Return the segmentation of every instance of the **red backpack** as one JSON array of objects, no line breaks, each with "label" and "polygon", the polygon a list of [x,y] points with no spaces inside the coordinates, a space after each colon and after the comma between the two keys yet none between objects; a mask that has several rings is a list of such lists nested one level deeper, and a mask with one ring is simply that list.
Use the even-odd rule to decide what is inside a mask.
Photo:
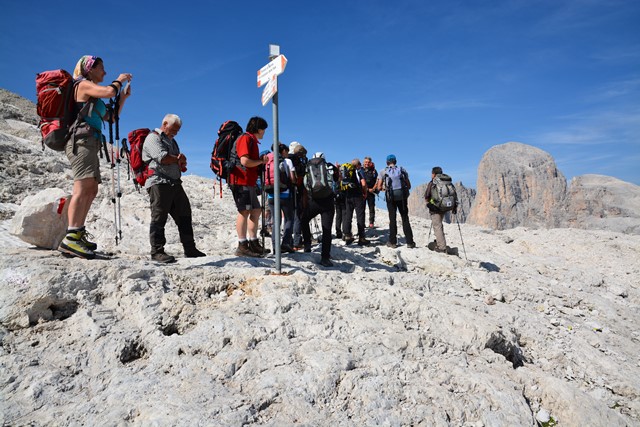
[{"label": "red backpack", "polygon": [[60,69],[39,73],[36,77],[37,113],[40,118],[39,126],[42,137],[42,144],[56,151],[63,151],[71,135],[71,127],[77,117],[76,108],[73,95],[74,82],[72,77],[67,71]]},{"label": "red backpack", "polygon": [[281,190],[282,191],[286,190],[290,184],[290,179],[286,172],[286,169],[284,165],[284,159],[281,157],[279,157],[279,168],[276,168],[274,164],[274,154],[275,153],[271,152],[267,154],[268,161],[264,166],[264,187],[267,192],[273,193],[275,185],[275,170],[278,169],[280,170],[280,180],[279,182]]},{"label": "red backpack", "polygon": [[143,145],[149,133],[154,132],[147,128],[140,128],[132,131],[128,133],[128,139],[130,147],[130,152],[129,159],[130,165],[134,173],[134,183],[137,185],[144,186],[149,176],[153,175],[154,171],[148,168],[148,164],[143,161],[142,156]]}]

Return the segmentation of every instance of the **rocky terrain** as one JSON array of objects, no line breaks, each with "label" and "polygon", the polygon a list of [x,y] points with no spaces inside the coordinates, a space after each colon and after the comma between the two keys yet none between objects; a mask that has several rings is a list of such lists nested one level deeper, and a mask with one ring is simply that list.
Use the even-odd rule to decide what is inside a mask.
[{"label": "rocky terrain", "polygon": [[235,209],[229,192],[214,195],[212,179],[187,175],[183,182],[191,201],[198,247],[209,256],[196,259],[183,259],[175,225],[167,224],[168,252],[178,256],[178,263],[163,266],[148,260],[148,200],[129,183],[123,181],[123,240],[115,246],[109,167],[104,163],[104,182],[86,223],[102,251],[114,253],[112,259],[80,260],[30,246],[6,232],[24,197],[54,186],[70,193],[71,177],[64,156],[41,151],[34,125],[14,117],[0,119],[0,210],[0,422],[3,426],[134,425],[138,426],[251,425],[357,426],[372,425],[405,426],[640,426],[640,236],[605,230],[515,228],[499,232],[469,224],[445,224],[449,246],[458,248],[459,257],[431,252],[426,247],[430,221],[412,216],[417,249],[386,247],[386,213],[378,211],[379,227],[368,231],[372,247],[347,246],[336,238],[332,251],[335,267],[329,269],[318,266],[319,250],[283,256],[281,271],[276,271],[274,258],[254,259],[235,257]]}]

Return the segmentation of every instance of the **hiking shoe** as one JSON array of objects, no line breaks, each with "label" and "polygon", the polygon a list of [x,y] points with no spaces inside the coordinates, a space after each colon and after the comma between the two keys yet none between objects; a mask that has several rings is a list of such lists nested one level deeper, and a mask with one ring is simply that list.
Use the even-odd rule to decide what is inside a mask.
[{"label": "hiking shoe", "polygon": [[397,248],[397,244],[392,242],[388,242],[387,241],[386,246],[392,248]]},{"label": "hiking shoe", "polygon": [[416,246],[415,242],[409,242],[411,243],[407,243],[407,248],[416,248]]},{"label": "hiking shoe", "polygon": [[341,231],[337,230],[336,231],[336,235],[335,233],[336,238],[341,239],[343,237],[343,233]]},{"label": "hiking shoe", "polygon": [[157,262],[164,263],[171,263],[176,261],[175,257],[169,255],[164,252],[157,252],[159,253],[152,254],[151,257],[152,260]]},{"label": "hiking shoe", "polygon": [[86,248],[92,251],[96,250],[98,246],[97,244],[88,240],[89,238],[93,238],[93,236],[85,230],[82,230],[80,239],[84,244]]},{"label": "hiking shoe", "polygon": [[370,241],[363,237],[360,237],[358,240],[357,244],[361,246],[365,246],[370,244]]},{"label": "hiking shoe", "polygon": [[207,255],[196,248],[195,247],[184,251],[186,252],[185,253],[185,257],[189,258],[204,257]]},{"label": "hiking shoe", "polygon": [[345,234],[343,237],[343,239],[347,245],[348,245],[354,242],[355,240],[353,236]]},{"label": "hiking shoe", "polygon": [[281,253],[294,253],[295,251],[295,250],[292,246],[284,244],[282,244],[281,247]]},{"label": "hiking shoe", "polygon": [[325,267],[332,267],[333,265],[329,258],[321,258],[321,261],[320,259],[319,264]]},{"label": "hiking shoe", "polygon": [[258,239],[254,240],[249,240],[249,248],[254,252],[258,254],[264,254],[264,255],[268,254],[272,251],[269,249],[264,248],[261,243]]},{"label": "hiking shoe", "polygon": [[235,255],[238,256],[259,257],[261,257],[264,255],[254,252],[250,249],[248,241],[244,241],[246,242],[239,242],[238,247],[235,252]]},{"label": "hiking shoe", "polygon": [[92,249],[87,248],[83,241],[81,240],[82,238],[83,231],[75,231],[67,234],[60,244],[58,249],[62,252],[82,258],[89,259],[95,259],[95,254]]}]

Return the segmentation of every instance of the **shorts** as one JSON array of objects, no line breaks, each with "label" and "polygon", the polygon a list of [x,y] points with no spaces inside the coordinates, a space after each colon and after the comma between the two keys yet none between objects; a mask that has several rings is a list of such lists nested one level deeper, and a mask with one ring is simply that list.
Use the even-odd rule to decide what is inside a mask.
[{"label": "shorts", "polygon": [[238,185],[233,185],[231,188],[234,199],[238,212],[249,211],[255,209],[260,209],[261,207],[257,194],[257,187],[242,186]]},{"label": "shorts", "polygon": [[[72,137],[65,147],[65,152],[71,164],[74,180],[76,181],[88,178],[95,178],[98,183],[102,183],[100,172],[99,155],[101,144],[98,134],[94,133],[92,134]],[[75,154],[74,151],[74,139],[75,141]]]}]

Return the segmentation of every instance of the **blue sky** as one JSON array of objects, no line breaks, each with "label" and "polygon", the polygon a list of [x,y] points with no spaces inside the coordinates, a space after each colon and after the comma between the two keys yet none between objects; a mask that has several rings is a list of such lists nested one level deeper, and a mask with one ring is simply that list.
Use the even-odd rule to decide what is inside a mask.
[{"label": "blue sky", "polygon": [[388,154],[393,152],[417,184],[428,181],[431,167],[437,165],[467,186],[476,187],[476,171],[483,154],[493,146],[515,140],[549,152],[567,178],[588,173],[606,174],[640,185],[640,3],[636,0],[559,0],[467,1],[415,0],[307,1],[101,2],[51,10],[50,1],[5,1],[0,19],[0,86],[35,101],[35,73],[60,67],[72,71],[78,58],[87,53],[104,58],[107,84],[122,72],[133,73],[132,93],[121,118],[121,137],[134,128],[159,126],[165,112],[180,114],[185,123],[177,139],[189,160],[189,172],[212,178],[208,163],[217,128],[225,120],[234,119],[244,127],[251,116],[260,115],[271,124],[261,145],[273,144],[272,107],[260,105],[262,89],[256,86],[256,71],[268,62],[268,44],[279,44],[289,63],[279,80],[279,130],[281,142],[299,141],[311,152],[324,151],[329,160],[342,162],[369,154],[380,168]]}]

